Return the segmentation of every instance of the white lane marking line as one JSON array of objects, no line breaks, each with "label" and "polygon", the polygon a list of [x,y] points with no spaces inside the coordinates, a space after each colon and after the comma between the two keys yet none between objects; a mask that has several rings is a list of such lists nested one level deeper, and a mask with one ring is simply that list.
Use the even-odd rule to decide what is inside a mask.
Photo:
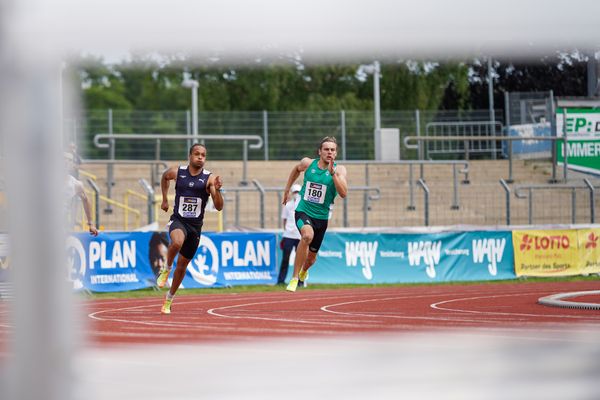
[{"label": "white lane marking line", "polygon": [[537,292],[530,292],[526,293],[499,294],[473,297],[465,297],[452,299],[430,304],[431,308],[439,310],[466,313],[489,315],[520,316],[524,317],[557,318],[590,320],[600,320],[600,317],[596,318],[592,316],[580,315],[580,316],[560,314],[542,314],[520,313],[511,313],[491,311],[483,311],[454,308],[440,307],[441,304],[447,304],[460,301],[469,301],[483,299],[493,299],[503,297],[537,295]]},{"label": "white lane marking line", "polygon": [[480,323],[493,323],[497,321],[489,321],[477,319],[469,319],[449,317],[429,317],[419,316],[397,315],[391,315],[371,314],[359,312],[345,312],[332,310],[331,308],[345,305],[378,301],[400,300],[407,299],[430,297],[434,295],[424,295],[420,296],[404,296],[381,299],[370,299],[332,304],[321,307],[321,310],[325,312],[341,315],[356,316],[360,316],[372,318],[376,318],[380,317],[387,318],[409,320],[423,320],[438,321]]},{"label": "white lane marking line", "polygon": [[[359,327],[362,325],[359,325],[348,323],[324,322],[320,321],[311,321],[303,319],[275,318],[252,316],[236,316],[221,314],[216,311],[217,310],[234,309],[232,308],[256,305],[275,304],[294,302],[320,300],[325,300],[331,298],[330,296],[319,298],[320,297],[303,298],[295,298],[288,300],[277,299],[276,301],[248,303],[222,307],[217,307],[207,310],[207,313],[211,315],[224,318],[243,319],[251,319],[271,321],[297,323],[335,326],[354,327]],[[336,296],[335,298],[340,298]]]}]

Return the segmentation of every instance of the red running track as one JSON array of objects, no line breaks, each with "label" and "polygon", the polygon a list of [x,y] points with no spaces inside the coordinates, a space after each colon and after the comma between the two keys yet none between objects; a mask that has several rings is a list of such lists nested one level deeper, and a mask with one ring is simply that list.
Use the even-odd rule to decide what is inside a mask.
[{"label": "red running track", "polygon": [[[85,331],[92,344],[103,346],[114,344],[185,343],[226,341],[251,341],[258,338],[297,337],[326,337],[359,333],[400,332],[422,332],[474,329],[479,331],[540,334],[572,329],[600,329],[600,311],[549,307],[537,304],[538,298],[558,293],[600,289],[600,281],[581,282],[472,284],[466,285],[432,285],[397,287],[372,287],[330,290],[299,290],[295,293],[277,292],[228,294],[210,293],[199,295],[178,295],[173,303],[171,315],[160,315],[163,296],[139,299],[98,300],[86,302],[87,325]],[[585,296],[585,301],[600,303],[600,296]]]}]

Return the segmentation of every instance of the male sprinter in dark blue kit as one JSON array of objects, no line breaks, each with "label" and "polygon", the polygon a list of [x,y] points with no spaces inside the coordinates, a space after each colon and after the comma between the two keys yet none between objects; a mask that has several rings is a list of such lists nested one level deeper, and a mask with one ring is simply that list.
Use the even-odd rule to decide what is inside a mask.
[{"label": "male sprinter in dark blue kit", "polygon": [[188,166],[171,167],[164,172],[161,179],[162,202],[161,207],[164,211],[169,211],[169,206],[167,198],[170,180],[175,180],[175,201],[172,214],[168,224],[171,243],[168,248],[167,259],[167,265],[161,270],[157,279],[157,284],[160,289],[165,286],[174,261],[175,256],[179,253],[176,268],[173,274],[172,282],[161,310],[162,314],[170,314],[173,298],[184,277],[188,264],[195,254],[199,244],[206,204],[210,195],[217,210],[222,210],[224,201],[220,191],[222,184],[221,176],[213,176],[210,171],[204,169],[206,158],[206,147],[201,144],[194,144],[189,151],[189,162]]}]

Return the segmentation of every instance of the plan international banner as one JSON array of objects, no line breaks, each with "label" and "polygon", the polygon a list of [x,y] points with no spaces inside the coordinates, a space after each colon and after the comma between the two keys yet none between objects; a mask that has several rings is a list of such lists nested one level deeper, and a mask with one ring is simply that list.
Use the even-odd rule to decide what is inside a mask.
[{"label": "plan international banner", "polygon": [[388,283],[411,282],[437,282],[483,280],[510,279],[515,277],[513,266],[513,253],[511,231],[474,231],[472,232],[451,232],[424,234],[370,234],[330,232],[326,234],[316,264],[310,270],[309,283]]},{"label": "plan international banner", "polygon": [[202,234],[198,250],[188,266],[182,287],[187,288],[218,287],[241,285],[270,284],[275,284],[277,280],[278,267],[276,255],[277,242],[275,233],[226,233],[212,233]]},{"label": "plan international banner", "polygon": [[[95,238],[86,233],[76,233],[67,238],[68,276],[75,290],[85,289],[98,292],[124,291],[144,288],[154,286],[159,267],[165,263],[168,240],[166,232],[102,232]],[[275,233],[207,233],[202,235],[198,250],[188,266],[181,288],[216,287],[256,284],[271,284],[276,282],[277,277]]]},{"label": "plan international banner", "polygon": [[[568,151],[567,155],[569,167],[575,170],[600,174],[600,109],[571,108],[566,110],[566,127],[568,138],[567,147]],[[564,127],[563,123],[563,108],[558,108],[556,112],[556,117],[557,135],[562,138]],[[557,160],[559,165],[564,164],[564,143],[561,141],[557,141]]]},{"label": "plan international banner", "polygon": [[155,276],[150,266],[149,257],[149,243],[153,232],[102,232],[95,238],[86,232],[71,234],[66,242],[68,265],[67,271],[69,280],[73,283],[73,290],[79,290],[86,289],[91,291],[100,292],[125,291],[150,287],[154,285]]}]

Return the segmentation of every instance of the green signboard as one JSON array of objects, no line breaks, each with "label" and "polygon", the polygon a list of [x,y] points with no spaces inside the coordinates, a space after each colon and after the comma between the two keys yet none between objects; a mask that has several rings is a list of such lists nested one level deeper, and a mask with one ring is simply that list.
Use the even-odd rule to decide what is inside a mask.
[{"label": "green signboard", "polygon": [[[600,174],[600,109],[592,108],[570,108],[566,109],[566,124],[564,124],[564,116],[562,108],[558,108],[556,112],[556,118],[557,136],[562,137],[566,128],[568,138],[567,151],[567,161],[569,168],[591,173]],[[562,165],[564,161],[564,142],[556,142],[557,150],[557,160],[559,165]]]}]

